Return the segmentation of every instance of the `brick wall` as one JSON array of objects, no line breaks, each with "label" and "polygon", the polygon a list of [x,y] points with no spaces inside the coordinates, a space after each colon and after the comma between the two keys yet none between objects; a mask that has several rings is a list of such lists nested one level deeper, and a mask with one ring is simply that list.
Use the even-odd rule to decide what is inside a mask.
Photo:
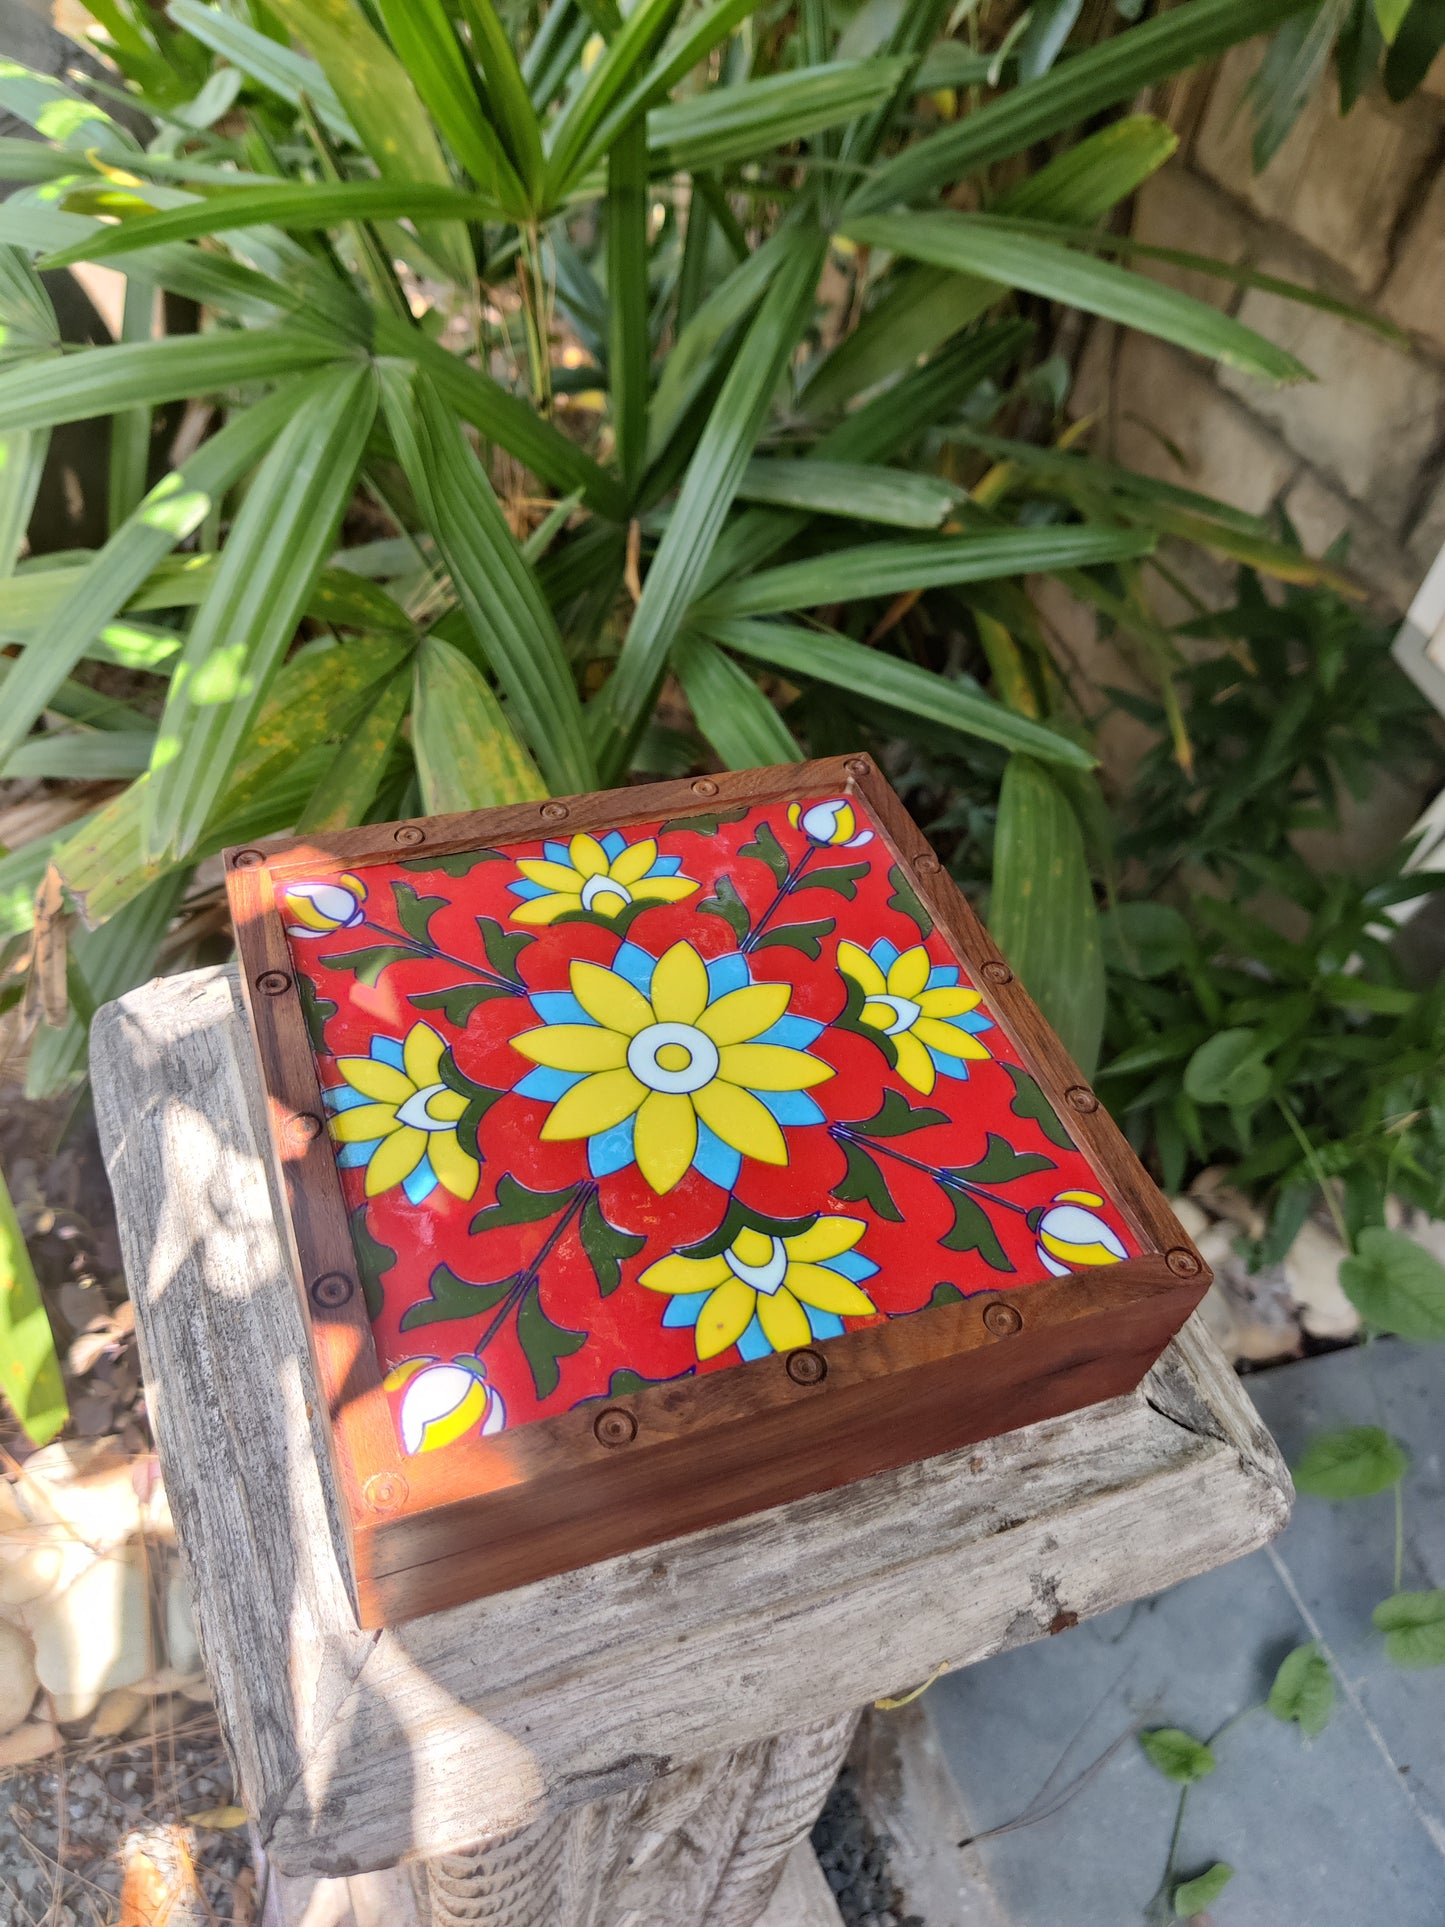
[{"label": "brick wall", "polygon": [[[1098,412],[1115,457],[1149,473],[1204,490],[1254,512],[1282,503],[1307,547],[1316,554],[1348,529],[1351,564],[1384,606],[1402,611],[1445,539],[1445,59],[1409,102],[1366,98],[1342,121],[1331,88],[1320,89],[1268,169],[1255,176],[1249,158],[1251,120],[1243,90],[1261,55],[1258,45],[1237,48],[1214,73],[1194,80],[1175,101],[1171,117],[1182,135],[1179,154],[1138,196],[1134,232],[1150,242],[1241,261],[1378,310],[1408,333],[1399,346],[1330,315],[1216,279],[1153,265],[1146,270],[1224,308],[1296,353],[1319,378],[1313,383],[1273,388],[1157,342],[1096,323],[1086,342],[1073,403],[1078,412]],[[1187,564],[1201,590],[1215,593],[1229,577],[1192,558]]]}]

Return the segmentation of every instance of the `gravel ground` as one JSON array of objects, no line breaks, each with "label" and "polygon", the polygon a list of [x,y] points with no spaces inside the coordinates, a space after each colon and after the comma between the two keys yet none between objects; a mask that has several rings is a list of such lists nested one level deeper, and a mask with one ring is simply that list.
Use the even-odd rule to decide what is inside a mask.
[{"label": "gravel ground", "polygon": [[902,1913],[903,1900],[889,1869],[890,1837],[874,1832],[858,1798],[854,1768],[845,1765],[812,1831],[812,1845],[847,1927],[927,1927],[920,1915]]},{"label": "gravel ground", "polygon": [[[152,1738],[72,1743],[60,1754],[0,1777],[0,1920],[7,1927],[120,1927],[150,1927],[158,1897],[156,1857],[179,1864],[183,1878],[164,1885],[170,1898],[169,1927],[252,1927],[257,1913],[246,1829],[185,1824],[189,1817],[226,1808],[233,1802],[232,1776],[213,1714],[189,1705],[180,1724]],[[192,1862],[200,1892],[188,1877]]]}]

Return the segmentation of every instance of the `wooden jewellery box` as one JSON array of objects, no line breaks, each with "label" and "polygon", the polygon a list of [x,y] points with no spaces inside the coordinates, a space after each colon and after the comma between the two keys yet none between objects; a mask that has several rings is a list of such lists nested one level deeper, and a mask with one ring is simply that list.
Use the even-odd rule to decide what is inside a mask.
[{"label": "wooden jewellery box", "polygon": [[390,1624],[834,1487],[1133,1389],[1209,1284],[1201,1258],[873,763],[858,756],[271,842],[225,854],[232,912],[346,1518],[361,1623]]}]

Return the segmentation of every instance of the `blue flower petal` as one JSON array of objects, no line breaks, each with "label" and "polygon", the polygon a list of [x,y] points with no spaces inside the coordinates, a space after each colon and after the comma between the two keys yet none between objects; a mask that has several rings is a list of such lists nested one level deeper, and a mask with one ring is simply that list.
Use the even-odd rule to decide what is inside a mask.
[{"label": "blue flower petal", "polygon": [[751,1361],[771,1354],[773,1348],[763,1331],[757,1317],[754,1317],[737,1342],[737,1349],[744,1360]]},{"label": "blue flower petal", "polygon": [[752,1092],[782,1126],[807,1126],[822,1123],[825,1115],[814,1100],[804,1091],[777,1092],[760,1090]]},{"label": "blue flower petal", "polygon": [[697,1122],[698,1141],[692,1164],[709,1180],[724,1189],[730,1189],[736,1182],[740,1170],[741,1160],[739,1153],[727,1145],[699,1118]]},{"label": "blue flower petal", "polygon": [[588,1157],[590,1173],[595,1177],[608,1176],[634,1162],[633,1132],[635,1115],[588,1140]]},{"label": "blue flower petal", "polygon": [[822,1266],[846,1277],[858,1283],[875,1274],[879,1268],[877,1264],[855,1251],[847,1251],[820,1262]]},{"label": "blue flower petal", "polygon": [[751,979],[746,961],[738,952],[731,952],[707,962],[707,967],[710,988],[710,1001],[717,1001],[723,996],[748,985]]},{"label": "blue flower petal", "polygon": [[824,1027],[821,1023],[797,1016],[786,1014],[751,1041],[761,1044],[768,1044],[803,1050],[808,1048],[821,1033]]},{"label": "blue flower petal", "polygon": [[880,938],[872,945],[869,954],[873,961],[886,976],[901,953],[895,945],[885,938]]},{"label": "blue flower petal", "polygon": [[925,988],[956,987],[959,979],[959,972],[956,966],[935,966],[930,969]]},{"label": "blue flower petal", "polygon": [[332,1110],[338,1112],[353,1108],[374,1101],[348,1085],[343,1085],[325,1090],[323,1094],[325,1101]]},{"label": "blue flower petal", "polygon": [[672,1297],[666,1308],[661,1322],[666,1328],[694,1327],[703,1307],[711,1293],[707,1289],[699,1292],[678,1294]]},{"label": "blue flower petal", "polygon": [[514,1094],[554,1103],[582,1079],[585,1073],[572,1073],[549,1067],[537,1066],[527,1073],[513,1088]]},{"label": "blue flower petal", "polygon": [[844,1331],[843,1320],[836,1314],[820,1310],[810,1305],[803,1305],[812,1335],[817,1340],[824,1340],[842,1335]]},{"label": "blue flower petal", "polygon": [[382,1036],[374,1036],[371,1041],[370,1054],[374,1060],[381,1061],[399,1069],[405,1069],[403,1043],[399,1040]]},{"label": "blue flower petal", "polygon": [[967,1081],[969,1074],[967,1065],[963,1060],[948,1056],[928,1045],[929,1054],[938,1073],[950,1078]]},{"label": "blue flower petal", "polygon": [[975,1011],[945,1021],[953,1023],[962,1030],[970,1034],[978,1035],[994,1027],[993,1020]]},{"label": "blue flower petal", "polygon": [[568,845],[554,840],[544,841],[544,855],[547,860],[571,868],[570,851]]},{"label": "blue flower petal", "polygon": [[627,846],[625,838],[619,831],[613,831],[608,833],[600,839],[601,847],[611,861],[615,861]]},{"label": "blue flower petal", "polygon": [[542,885],[525,879],[513,883],[508,886],[510,893],[522,899],[534,899],[553,894]]},{"label": "blue flower petal", "polygon": [[570,991],[549,993],[535,992],[531,994],[531,1003],[536,1013],[546,1025],[563,1024],[596,1024]]},{"label": "blue flower petal", "polygon": [[624,942],[617,951],[609,967],[639,989],[644,996],[648,995],[657,960],[639,946],[630,942]]},{"label": "blue flower petal", "polygon": [[378,1139],[373,1141],[348,1143],[338,1149],[336,1161],[339,1167],[346,1168],[358,1168],[366,1165],[383,1140]]},{"label": "blue flower petal", "polygon": [[417,1206],[425,1201],[437,1187],[438,1181],[428,1155],[424,1155],[420,1163],[404,1181],[402,1187],[410,1203]]},{"label": "blue flower petal", "polygon": [[654,862],[646,875],[653,877],[675,875],[681,870],[683,860],[680,856],[670,855],[660,855]]}]

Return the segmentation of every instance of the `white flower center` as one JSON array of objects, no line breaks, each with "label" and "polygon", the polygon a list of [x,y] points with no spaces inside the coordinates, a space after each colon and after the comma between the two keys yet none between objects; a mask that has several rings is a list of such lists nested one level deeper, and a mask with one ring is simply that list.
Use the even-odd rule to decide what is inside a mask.
[{"label": "white flower center", "polygon": [[788,1267],[787,1253],[781,1239],[774,1235],[770,1240],[770,1256],[760,1265],[749,1265],[737,1256],[735,1248],[730,1248],[723,1254],[728,1267],[737,1278],[757,1291],[769,1295],[774,1294],[784,1283]]},{"label": "white flower center", "polygon": [[417,1090],[398,1107],[396,1114],[399,1123],[426,1132],[438,1132],[454,1129],[456,1120],[433,1117],[429,1106],[435,1098],[446,1093],[448,1087],[439,1082]]},{"label": "white flower center", "polygon": [[624,905],[633,901],[630,891],[622,884],[605,874],[588,877],[581,890],[581,902],[584,909],[592,909],[597,897],[609,895],[615,897]]},{"label": "white flower center", "polygon": [[711,1081],[717,1074],[720,1060],[717,1047],[705,1033],[694,1026],[673,1022],[649,1025],[632,1038],[627,1051],[627,1066],[634,1076],[650,1090],[668,1093],[691,1093]]},{"label": "white flower center", "polygon": [[893,1035],[911,1028],[921,1014],[921,1008],[916,1001],[890,994],[878,994],[867,997],[866,1002],[872,1005],[886,1007],[894,1013],[892,1019],[884,1028],[885,1034]]}]

